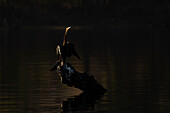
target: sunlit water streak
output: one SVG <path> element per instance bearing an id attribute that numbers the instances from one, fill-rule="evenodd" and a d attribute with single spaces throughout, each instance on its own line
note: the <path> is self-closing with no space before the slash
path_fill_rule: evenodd
<path id="1" fill-rule="evenodd" d="M 94 76 L 108 91 L 106 94 L 98 96 L 88 96 L 78 89 L 72 88 L 62 84 L 58 75 L 54 72 L 49 72 L 50 68 L 56 60 L 55 52 L 55 48 L 58 42 L 61 43 L 64 31 L 60 30 L 45 29 L 35 30 L 28 29 L 16 31 L 1 31 L 0 33 L 2 36 L 0 44 L 0 72 L 0 112 L 24 112 L 28 113 L 37 112 L 45 113 L 77 111 L 78 112 L 100 112 L 135 113 L 137 112 L 142 113 L 152 113 L 150 112 L 161 113 L 168 112 L 170 107 L 170 98 L 169 100 L 170 90 L 169 78 L 170 70 L 170 54 L 168 42 L 169 40 L 169 30 L 147 29 L 138 29 L 109 29 L 105 30 L 101 29 L 93 30 L 73 29 L 70 33 L 69 31 L 68 39 L 75 43 L 77 51 L 80 52 L 81 60 L 79 60 L 74 57 L 69 61 L 74 67 L 78 71 L 82 72 L 86 71 Z"/>

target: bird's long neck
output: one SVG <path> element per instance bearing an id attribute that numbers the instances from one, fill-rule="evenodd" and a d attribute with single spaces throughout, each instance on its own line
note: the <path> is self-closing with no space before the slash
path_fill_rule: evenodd
<path id="1" fill-rule="evenodd" d="M 67 32 L 65 31 L 63 43 L 63 47 L 65 45 L 66 41 L 66 36 Z"/>
<path id="2" fill-rule="evenodd" d="M 66 42 L 66 37 L 68 30 L 72 27 L 67 27 L 64 35 L 63 46 L 65 45 L 67 41 Z"/>

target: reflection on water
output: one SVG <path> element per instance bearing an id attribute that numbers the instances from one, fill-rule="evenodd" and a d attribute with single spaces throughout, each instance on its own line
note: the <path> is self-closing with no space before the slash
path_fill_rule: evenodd
<path id="1" fill-rule="evenodd" d="M 96 110 L 95 109 L 95 107 L 96 101 L 100 99 L 103 95 L 104 94 L 96 94 L 98 93 L 94 94 L 89 94 L 84 92 L 82 93 L 78 96 L 75 96 L 71 98 L 69 98 L 65 101 L 62 101 L 62 111 L 63 113 L 67 112 L 71 113 L 69 112 L 82 111 L 80 112 L 84 111 L 88 112 Z"/>
<path id="2" fill-rule="evenodd" d="M 0 112 L 25 112 L 29 113 L 36 112 L 46 112 L 46 113 L 75 111 L 80 112 L 101 112 L 134 113 L 138 112 L 143 113 L 162 113 L 170 111 L 170 101 L 169 97 L 170 93 L 170 76 L 170 47 L 169 30 L 165 29 L 132 28 L 129 29 L 125 28 L 119 29 L 102 29 L 92 30 L 82 29 L 80 30 L 74 29 L 69 32 L 68 39 L 75 43 L 77 51 L 80 53 L 82 59 L 78 60 L 73 57 L 70 61 L 77 71 L 83 72 L 86 71 L 94 75 L 97 80 L 109 91 L 103 95 L 88 95 L 77 89 L 68 87 L 62 84 L 61 84 L 59 76 L 55 73 L 49 71 L 50 68 L 56 60 L 55 55 L 55 48 L 59 40 L 61 42 L 64 33 L 64 29 L 60 30 L 26 29 L 15 31 L 0 31 L 0 101 Z"/>

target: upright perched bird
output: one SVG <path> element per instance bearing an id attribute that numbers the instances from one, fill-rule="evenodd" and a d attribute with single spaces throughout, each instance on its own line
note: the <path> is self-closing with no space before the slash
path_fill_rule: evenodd
<path id="1" fill-rule="evenodd" d="M 80 58 L 80 57 L 74 47 L 74 44 L 69 42 L 66 40 L 66 36 L 68 31 L 71 27 L 67 27 L 65 33 L 64 37 L 63 44 L 60 48 L 59 44 L 56 49 L 57 57 L 57 58 L 61 59 L 61 57 L 64 63 L 68 57 L 69 58 L 73 55 L 77 57 L 79 60 Z"/>
<path id="2" fill-rule="evenodd" d="M 80 57 L 74 47 L 74 44 L 69 42 L 66 40 L 66 36 L 68 31 L 71 27 L 67 27 L 64 35 L 63 45 L 60 47 L 60 45 L 57 45 L 56 49 L 57 59 L 58 60 L 56 64 L 52 67 L 50 71 L 52 71 L 56 70 L 58 65 L 62 62 L 66 62 L 66 59 L 71 57 L 73 55 L 77 57 L 79 60 L 80 58 Z"/>

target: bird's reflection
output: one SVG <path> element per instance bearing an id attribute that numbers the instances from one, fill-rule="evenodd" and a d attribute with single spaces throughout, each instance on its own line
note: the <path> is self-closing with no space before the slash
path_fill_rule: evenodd
<path id="1" fill-rule="evenodd" d="M 69 98 L 65 101 L 62 101 L 62 108 L 61 106 L 62 113 L 68 112 L 83 111 L 90 111 L 88 110 L 92 111 L 95 110 L 95 105 L 97 102 L 99 100 L 103 97 L 104 93 L 103 94 L 99 94 L 89 93 L 84 92 L 80 94 L 80 95 L 72 97 L 73 98 Z"/>

